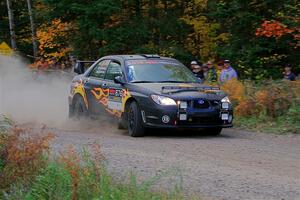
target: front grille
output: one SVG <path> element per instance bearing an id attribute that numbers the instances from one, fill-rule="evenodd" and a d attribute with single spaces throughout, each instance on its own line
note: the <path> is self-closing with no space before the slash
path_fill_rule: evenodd
<path id="1" fill-rule="evenodd" d="M 220 125 L 222 124 L 222 120 L 221 120 L 217 117 L 191 117 L 190 119 L 189 117 L 187 121 L 180 121 L 179 123 L 182 125 Z"/>
<path id="2" fill-rule="evenodd" d="M 213 106 L 217 106 L 221 105 L 221 102 L 218 100 L 210 100 L 211 105 Z"/>
<path id="3" fill-rule="evenodd" d="M 219 118 L 213 117 L 193 117 L 192 119 L 192 123 L 199 124 L 216 124 L 220 123 L 220 122 Z"/>
<path id="4" fill-rule="evenodd" d="M 210 104 L 209 103 L 206 99 L 196 99 L 198 100 L 194 100 L 193 103 L 193 107 L 197 109 L 204 109 L 209 108 Z"/>

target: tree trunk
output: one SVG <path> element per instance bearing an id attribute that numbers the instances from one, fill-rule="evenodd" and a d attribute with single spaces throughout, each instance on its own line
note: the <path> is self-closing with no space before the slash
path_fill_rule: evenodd
<path id="1" fill-rule="evenodd" d="M 27 0 L 28 11 L 29 15 L 31 28 L 32 36 L 33 53 L 35 58 L 37 58 L 38 54 L 37 44 L 36 37 L 36 32 L 34 19 L 32 7 L 32 3 L 31 0 Z"/>
<path id="2" fill-rule="evenodd" d="M 12 49 L 16 50 L 17 46 L 16 48 L 16 37 L 15 30 L 14 17 L 12 8 L 12 4 L 11 0 L 7 0 L 7 7 L 8 13 L 9 23 L 10 33 L 11 41 L 11 45 Z"/>

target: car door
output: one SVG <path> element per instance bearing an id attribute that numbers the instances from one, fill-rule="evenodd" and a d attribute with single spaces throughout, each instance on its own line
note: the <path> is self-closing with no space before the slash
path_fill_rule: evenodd
<path id="1" fill-rule="evenodd" d="M 89 112 L 92 116 L 96 116 L 100 114 L 105 112 L 106 106 L 107 108 L 108 89 L 106 86 L 104 78 L 110 60 L 106 59 L 98 62 L 91 71 L 88 75 L 88 76 L 85 82 L 85 90 L 86 90 L 89 107 Z"/>
<path id="2" fill-rule="evenodd" d="M 121 62 L 116 60 L 111 60 L 111 61 L 108 66 L 105 76 L 106 85 L 109 89 L 108 102 L 107 107 L 110 113 L 118 117 L 120 117 L 120 116 L 122 109 L 122 102 L 123 90 L 123 86 L 114 82 L 114 78 L 118 76 L 123 76 L 124 78 L 121 65 Z"/>

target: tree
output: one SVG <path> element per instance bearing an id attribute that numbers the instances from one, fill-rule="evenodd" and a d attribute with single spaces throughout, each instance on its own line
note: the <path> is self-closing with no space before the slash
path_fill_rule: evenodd
<path id="1" fill-rule="evenodd" d="M 192 26 L 193 29 L 186 39 L 185 46 L 193 55 L 200 58 L 204 61 L 218 57 L 215 50 L 219 41 L 223 42 L 227 40 L 227 33 L 218 33 L 218 30 L 221 26 L 213 20 L 211 20 L 207 14 L 208 10 L 208 4 L 207 0 L 196 0 L 188 2 L 186 6 L 185 5 L 184 15 L 182 18 L 184 22 Z"/>
<path id="2" fill-rule="evenodd" d="M 10 34 L 11 40 L 11 45 L 12 49 L 16 50 L 17 46 L 16 45 L 16 37 L 15 30 L 14 15 L 13 13 L 11 0 L 7 0 L 6 3 L 7 1 L 7 9 L 9 21 Z"/>
<path id="3" fill-rule="evenodd" d="M 65 39 L 69 38 L 71 33 L 72 33 L 73 27 L 71 23 L 64 23 L 59 19 L 55 19 L 48 23 L 43 24 L 38 28 L 37 33 L 37 37 L 39 44 L 40 55 L 45 58 L 54 58 L 58 60 L 68 56 L 68 54 L 72 49 L 69 44 L 69 41 Z"/>
<path id="4" fill-rule="evenodd" d="M 299 50 L 291 48 L 287 43 L 290 39 L 286 35 L 279 40 L 273 37 L 257 37 L 255 34 L 260 25 L 263 20 L 267 20 L 283 18 L 291 23 L 288 16 L 296 16 L 299 12 L 298 3 L 294 0 L 288 0 L 283 2 L 278 0 L 267 1 L 259 0 L 231 0 L 227 1 L 217 0 L 210 3 L 210 16 L 218 22 L 221 26 L 220 31 L 229 35 L 229 40 L 225 43 L 218 43 L 217 52 L 221 57 L 232 60 L 235 66 L 238 70 L 241 76 L 246 78 L 259 79 L 270 77 L 277 78 L 281 77 L 281 69 L 284 64 L 288 62 L 292 63 L 297 66 L 300 62 L 296 59 L 296 55 L 299 54 Z"/>
<path id="5" fill-rule="evenodd" d="M 59 18 L 64 22 L 73 22 L 76 28 L 73 35 L 69 39 L 74 50 L 73 53 L 82 58 L 93 59 L 97 58 L 102 55 L 113 54 L 138 53 L 158 53 L 164 55 L 170 55 L 181 58 L 184 60 L 191 56 L 183 47 L 184 39 L 188 31 L 188 26 L 179 18 L 183 11 L 181 2 L 176 0 L 152 0 L 148 1 L 136 0 L 103 0 L 96 0 L 92 2 L 84 2 L 77 0 L 73 1 L 69 0 L 44 0 L 46 6 L 48 6 L 50 11 L 47 15 L 50 19 Z M 63 17 L 60 13 L 65 13 Z"/>
<path id="6" fill-rule="evenodd" d="M 35 28 L 36 26 L 34 20 L 32 5 L 32 4 L 31 0 L 27 0 L 28 12 L 30 20 L 31 31 L 32 37 L 33 53 L 34 57 L 36 58 L 38 55 L 37 45 L 36 38 L 36 32 Z"/>

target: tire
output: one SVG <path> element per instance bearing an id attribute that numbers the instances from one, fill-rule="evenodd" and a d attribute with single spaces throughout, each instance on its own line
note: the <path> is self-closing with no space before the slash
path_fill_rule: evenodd
<path id="1" fill-rule="evenodd" d="M 82 97 L 78 97 L 78 99 L 77 97 L 74 104 L 73 113 L 73 118 L 76 119 L 85 119 L 89 116 L 88 111 L 88 109 L 87 109 L 83 99 Z"/>
<path id="2" fill-rule="evenodd" d="M 216 127 L 214 128 L 207 128 L 205 129 L 205 133 L 207 133 L 209 135 L 213 136 L 217 136 L 221 134 L 222 128 L 220 127 Z"/>
<path id="3" fill-rule="evenodd" d="M 143 137 L 145 132 L 145 128 L 144 128 L 142 119 L 141 112 L 136 101 L 132 101 L 128 107 L 127 112 L 126 110 L 127 116 L 127 123 L 129 135 L 133 137 Z"/>

